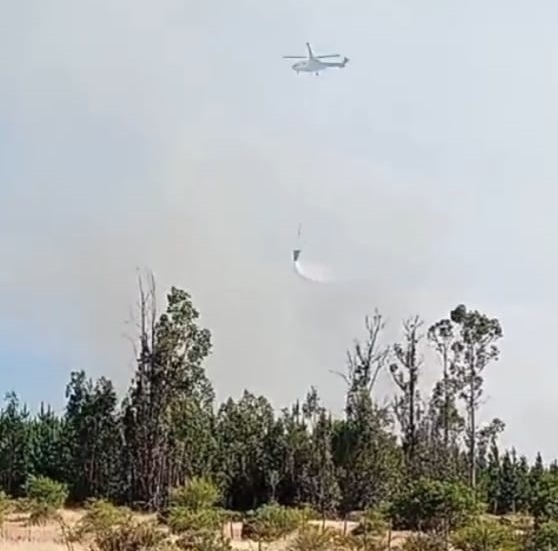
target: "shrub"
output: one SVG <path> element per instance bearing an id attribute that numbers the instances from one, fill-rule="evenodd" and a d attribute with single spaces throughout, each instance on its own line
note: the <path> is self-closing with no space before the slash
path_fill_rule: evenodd
<path id="1" fill-rule="evenodd" d="M 333 549 L 337 551 L 384 551 L 386 548 L 386 543 L 376 538 L 371 538 L 367 536 L 356 536 L 352 533 L 347 535 L 338 534 L 334 539 Z"/>
<path id="2" fill-rule="evenodd" d="M 366 534 L 375 537 L 383 537 L 389 529 L 389 524 L 384 513 L 376 509 L 371 509 L 364 512 L 360 518 L 358 524 L 351 533 L 356 536 Z"/>
<path id="3" fill-rule="evenodd" d="M 111 531 L 115 526 L 124 524 L 132 520 L 132 514 L 129 509 L 122 507 L 118 507 L 104 500 L 90 500 L 87 506 L 86 512 L 79 520 L 73 532 L 74 539 L 80 540 L 87 537 L 96 535 Z"/>
<path id="4" fill-rule="evenodd" d="M 231 551 L 232 547 L 229 540 L 221 534 L 217 534 L 213 532 L 203 531 L 202 532 L 190 533 L 182 536 L 175 542 L 178 549 L 186 551 Z"/>
<path id="5" fill-rule="evenodd" d="M 136 520 L 129 509 L 117 507 L 103 500 L 94 500 L 89 503 L 86 514 L 79 520 L 73 534 L 73 540 L 83 540 L 88 539 L 92 545 L 92 549 L 99 551 L 141 551 L 155 549 L 163 542 L 166 536 L 154 522 L 140 521 Z"/>
<path id="6" fill-rule="evenodd" d="M 63 518 L 58 512 L 64 505 L 68 497 L 68 489 L 66 485 L 53 480 L 47 477 L 39 476 L 30 476 L 26 484 L 26 498 L 19 500 L 18 507 L 20 511 L 29 513 L 28 523 L 31 525 L 43 525 L 52 520 L 56 521 L 63 534 L 64 539 L 67 540 L 68 528 Z"/>
<path id="7" fill-rule="evenodd" d="M 248 515 L 243 524 L 242 531 L 242 538 L 266 541 L 270 541 L 282 538 L 294 532 L 298 526 L 302 523 L 302 515 L 300 511 L 296 509 L 288 508 L 274 503 L 265 505 Z"/>
<path id="8" fill-rule="evenodd" d="M 54 509 L 58 509 L 63 507 L 68 497 L 68 489 L 67 485 L 53 480 L 47 477 L 41 476 L 31 476 L 28 480 L 26 486 L 26 493 L 28 500 L 46 505 Z"/>
<path id="9" fill-rule="evenodd" d="M 142 551 L 155 549 L 162 543 L 165 538 L 165 534 L 161 532 L 153 522 L 135 522 L 130 519 L 125 522 L 114 526 L 111 530 L 95 534 L 94 541 L 95 547 L 100 551 Z"/>
<path id="10" fill-rule="evenodd" d="M 554 551 L 558 551 L 558 521 L 547 521 L 539 526 L 536 532 L 532 536 L 529 548 L 535 550 Z"/>
<path id="11" fill-rule="evenodd" d="M 184 486 L 171 490 L 170 503 L 171 506 L 184 507 L 193 510 L 207 509 L 213 507 L 220 499 L 220 493 L 218 487 L 212 482 L 205 478 L 193 478 L 187 482 Z"/>
<path id="12" fill-rule="evenodd" d="M 307 521 L 314 520 L 323 520 L 323 515 L 311 505 L 307 503 L 305 503 L 296 508 L 299 512 L 301 518 Z"/>
<path id="13" fill-rule="evenodd" d="M 330 529 L 323 530 L 316 526 L 310 525 L 304 525 L 298 532 L 296 536 L 288 547 L 288 551 L 328 551 L 332 546 L 332 542 L 337 538 L 337 533 Z"/>
<path id="14" fill-rule="evenodd" d="M 453 483 L 431 480 L 422 478 L 413 484 L 396 498 L 391 507 L 391 513 L 396 529 L 419 531 L 434 531 L 453 530 L 465 524 L 479 513 L 479 506 L 471 489 L 460 483 Z"/>
<path id="15" fill-rule="evenodd" d="M 405 541 L 401 547 L 402 551 L 446 551 L 447 547 L 445 541 L 441 538 L 435 535 L 427 534 L 411 534 Z"/>
<path id="16" fill-rule="evenodd" d="M 194 478 L 182 487 L 176 489 L 171 492 L 170 506 L 164 516 L 164 520 L 169 527 L 172 533 L 179 536 L 174 544 L 177 549 L 191 551 L 227 551 L 231 549 L 230 540 L 224 537 L 220 530 L 225 520 L 235 515 L 230 512 L 213 506 L 220 500 L 219 489 L 210 480 L 203 478 Z"/>
<path id="17" fill-rule="evenodd" d="M 529 511 L 532 515 L 537 526 L 548 521 L 558 519 L 558 479 L 550 473 L 543 473 L 541 478 L 532 490 L 529 500 Z"/>
<path id="18" fill-rule="evenodd" d="M 215 509 L 206 509 L 194 510 L 183 507 L 171 507 L 167 519 L 167 523 L 172 532 L 178 534 L 189 532 L 208 531 L 215 531 L 219 529 L 223 523 L 224 513 Z"/>
<path id="19" fill-rule="evenodd" d="M 504 524 L 496 520 L 484 518 L 480 518 L 472 523 L 462 528 L 452 536 L 452 542 L 456 547 L 462 551 L 519 551 L 521 547 L 519 538 L 511 527 Z"/>

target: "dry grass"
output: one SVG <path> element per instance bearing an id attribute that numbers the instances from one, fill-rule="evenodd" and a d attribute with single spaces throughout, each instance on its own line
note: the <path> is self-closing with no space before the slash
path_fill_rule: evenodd
<path id="1" fill-rule="evenodd" d="M 66 547 L 61 540 L 58 526 L 54 523 L 48 523 L 44 526 L 27 526 L 28 514 L 13 514 L 8 516 L 7 520 L 4 526 L 2 537 L 0 537 L 0 549 L 3 551 L 66 551 Z M 83 514 L 83 511 L 66 510 L 62 512 L 64 520 L 71 526 L 75 524 Z M 82 547 L 75 545 L 75 551 L 83 551 Z"/>
<path id="2" fill-rule="evenodd" d="M 2 551 L 67 551 L 65 545 L 49 542 L 51 543 L 41 543 L 29 541 L 18 541 L 20 542 L 11 541 L 5 542 L 0 540 Z M 76 551 L 78 550 L 82 551 L 83 548 L 76 546 Z"/>
<path id="3" fill-rule="evenodd" d="M 44 526 L 27 526 L 27 515 L 21 514 L 9 515 L 4 527 L 3 533 L 0 537 L 0 551 L 66 551 L 66 547 L 61 540 L 59 530 L 56 524 L 51 522 Z M 241 540 L 242 522 L 226 523 L 223 529 L 225 536 L 231 539 L 233 548 L 239 551 L 255 551 L 259 548 L 257 542 Z M 62 514 L 65 521 L 69 526 L 73 526 L 84 515 L 84 510 L 64 510 Z M 285 551 L 288 545 L 288 538 L 265 546 L 266 551 Z M 344 522 L 327 520 L 325 526 L 342 532 L 344 528 Z M 392 541 L 394 545 L 399 544 L 408 536 L 404 532 L 393 532 Z M 347 532 L 352 531 L 358 523 L 347 521 Z M 76 543 L 73 551 L 87 551 L 86 548 Z M 153 519 L 155 515 L 136 515 L 141 519 Z M 310 521 L 311 524 L 322 525 L 321 521 Z"/>

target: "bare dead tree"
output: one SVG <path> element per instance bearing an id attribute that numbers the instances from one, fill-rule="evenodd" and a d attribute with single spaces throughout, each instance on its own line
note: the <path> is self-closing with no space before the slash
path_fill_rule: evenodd
<path id="1" fill-rule="evenodd" d="M 151 270 L 146 270 L 145 279 L 147 280 L 145 284 L 139 269 L 137 269 L 137 281 L 138 295 L 134 307 L 130 306 L 128 318 L 123 324 L 134 327 L 133 334 L 125 333 L 122 336 L 131 343 L 135 362 L 137 362 L 141 354 L 143 348 L 152 350 L 154 347 L 154 342 L 155 326 L 158 314 L 157 310 L 155 277 Z"/>
<path id="2" fill-rule="evenodd" d="M 370 397 L 378 378 L 388 359 L 389 351 L 388 347 L 379 345 L 380 336 L 385 327 L 385 321 L 376 308 L 372 316 L 365 316 L 365 328 L 366 332 L 364 340 L 354 339 L 352 350 L 347 351 L 347 363 L 345 372 L 335 371 L 333 372 L 343 379 L 347 386 L 347 406 L 349 412 L 351 405 L 357 394 L 365 393 Z"/>

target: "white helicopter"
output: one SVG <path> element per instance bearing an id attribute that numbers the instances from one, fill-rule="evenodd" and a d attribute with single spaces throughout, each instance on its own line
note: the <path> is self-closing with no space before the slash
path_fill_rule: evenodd
<path id="1" fill-rule="evenodd" d="M 284 59 L 303 59 L 303 61 L 296 62 L 292 65 L 292 69 L 297 73 L 304 72 L 314 73 L 317 77 L 320 71 L 330 68 L 344 68 L 349 60 L 346 56 L 341 62 L 324 62 L 320 59 L 340 57 L 339 54 L 332 54 L 315 56 L 309 43 L 307 41 L 306 45 L 308 52 L 308 56 L 283 56 Z"/>

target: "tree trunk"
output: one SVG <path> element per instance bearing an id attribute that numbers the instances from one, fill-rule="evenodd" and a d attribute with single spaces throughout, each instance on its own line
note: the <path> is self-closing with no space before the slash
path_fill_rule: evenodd
<path id="1" fill-rule="evenodd" d="M 474 384 L 475 382 L 475 370 L 472 357 L 469 359 L 470 365 L 470 379 L 469 412 L 470 427 L 469 458 L 470 465 L 469 466 L 469 481 L 472 489 L 476 489 L 476 415 L 475 392 Z"/>

